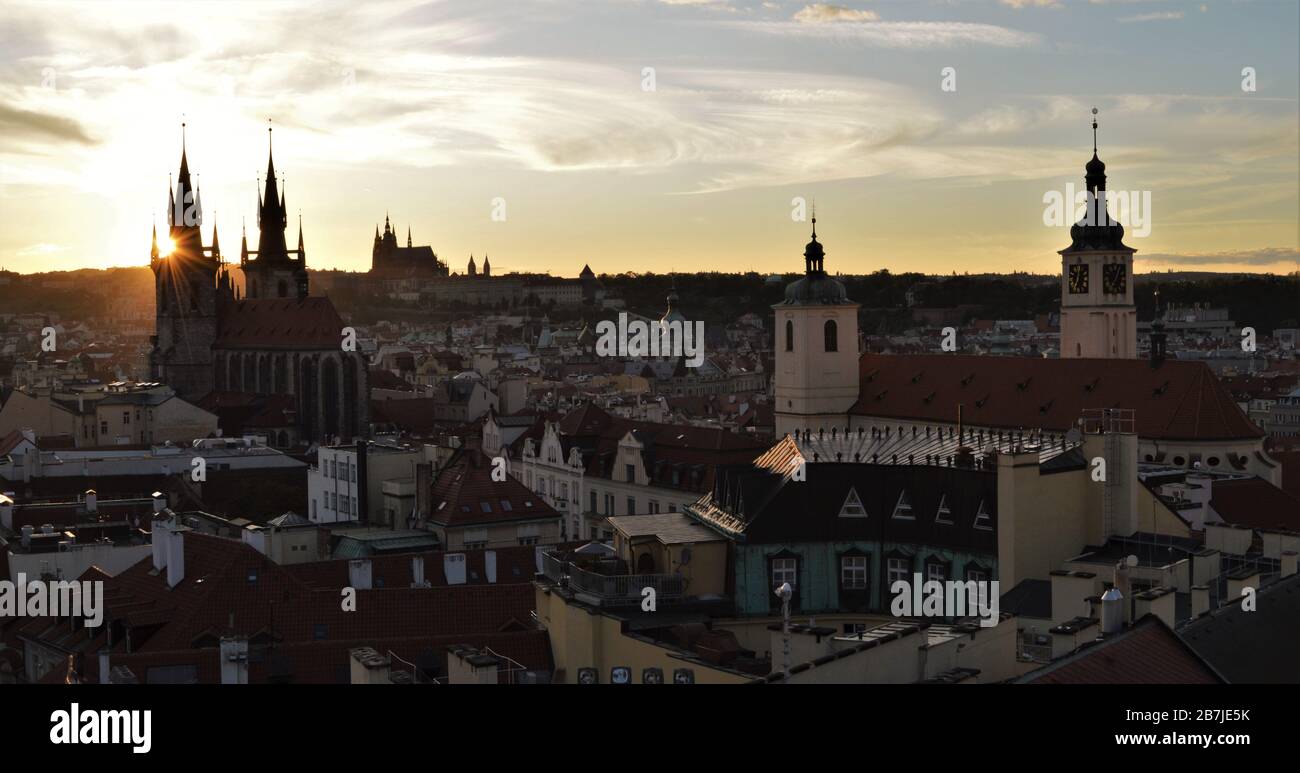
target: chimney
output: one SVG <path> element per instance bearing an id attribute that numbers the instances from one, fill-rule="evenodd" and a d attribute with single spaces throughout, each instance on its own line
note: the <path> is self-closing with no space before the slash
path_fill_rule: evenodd
<path id="1" fill-rule="evenodd" d="M 1209 589 L 1207 585 L 1197 585 L 1191 587 L 1191 616 L 1193 619 L 1210 610 Z"/>
<path id="2" fill-rule="evenodd" d="M 0 493 L 0 524 L 7 530 L 13 532 L 13 522 L 14 502 L 10 491 L 5 493 Z"/>
<path id="3" fill-rule="evenodd" d="M 85 506 L 87 513 L 93 514 L 98 512 L 97 501 L 97 494 L 94 489 L 90 489 L 85 492 Z"/>
<path id="4" fill-rule="evenodd" d="M 159 513 L 151 520 L 151 541 L 152 565 L 155 572 L 161 573 L 167 566 L 167 546 L 170 535 L 170 523 L 165 514 Z"/>
<path id="5" fill-rule="evenodd" d="M 351 664 L 350 684 L 385 684 L 390 683 L 389 677 L 391 666 L 391 662 L 389 658 L 380 654 L 374 649 L 370 647 L 362 647 L 350 650 Z"/>
<path id="6" fill-rule="evenodd" d="M 247 638 L 235 635 L 222 637 L 220 641 L 221 676 L 221 684 L 248 684 L 249 643 Z"/>
<path id="7" fill-rule="evenodd" d="M 355 589 L 372 589 L 372 566 L 369 559 L 354 559 L 349 561 L 349 586 Z"/>
<path id="8" fill-rule="evenodd" d="M 1117 563 L 1114 574 L 1114 586 L 1119 592 L 1123 603 L 1121 608 L 1123 612 L 1122 624 L 1132 623 L 1132 597 L 1129 568 L 1137 565 L 1137 557 L 1131 555 Z M 1103 607 L 1106 598 L 1103 594 Z"/>
<path id="9" fill-rule="evenodd" d="M 429 583 L 425 580 L 425 573 L 424 560 L 423 556 L 416 555 L 411 558 L 412 580 L 411 588 L 422 588 L 429 587 Z"/>
<path id="10" fill-rule="evenodd" d="M 23 547 L 29 549 L 30 547 L 31 539 L 34 529 L 32 525 L 23 525 L 21 529 L 21 543 Z"/>
<path id="11" fill-rule="evenodd" d="M 1123 630 L 1125 623 L 1126 609 L 1126 600 L 1124 596 L 1116 587 L 1112 587 L 1101 596 L 1102 616 L 1102 632 L 1107 635 L 1116 634 Z"/>
<path id="12" fill-rule="evenodd" d="M 466 645 L 452 646 L 448 651 L 448 684 L 498 684 L 498 678 L 500 659 L 495 656 Z"/>
<path id="13" fill-rule="evenodd" d="M 1280 553 L 1280 571 L 1279 578 L 1285 578 L 1296 574 L 1298 570 L 1298 557 L 1300 553 L 1294 550 L 1287 550 Z"/>
<path id="14" fill-rule="evenodd" d="M 104 649 L 98 652 L 99 684 L 109 684 L 111 672 L 110 649 Z"/>
<path id="15" fill-rule="evenodd" d="M 153 511 L 156 515 L 167 508 L 167 497 L 163 492 L 159 491 L 152 492 L 152 501 Z"/>
<path id="16" fill-rule="evenodd" d="M 192 531 L 189 527 L 176 524 L 171 526 L 166 547 L 167 555 L 166 562 L 167 580 L 169 588 L 174 588 L 184 579 L 185 571 L 184 542 L 184 533 Z"/>

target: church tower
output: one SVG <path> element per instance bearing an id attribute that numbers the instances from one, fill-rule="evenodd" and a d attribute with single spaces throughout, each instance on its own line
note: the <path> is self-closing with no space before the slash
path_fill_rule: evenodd
<path id="1" fill-rule="evenodd" d="M 1058 254 L 1062 255 L 1060 339 L 1060 357 L 1065 358 L 1110 358 L 1129 359 L 1137 357 L 1136 316 L 1133 282 L 1133 249 L 1123 243 L 1124 227 L 1107 212 L 1105 164 L 1098 158 L 1096 144 L 1096 108 L 1093 112 L 1094 154 L 1086 166 L 1086 209 L 1084 218 L 1071 227 L 1072 244 Z"/>
<path id="2" fill-rule="evenodd" d="M 288 250 L 286 241 L 287 209 L 281 183 L 277 180 L 270 141 L 271 130 L 268 126 L 268 165 L 265 189 L 259 192 L 258 217 L 259 236 L 257 251 L 248 251 L 246 241 L 241 250 L 241 267 L 245 279 L 246 299 L 307 298 L 308 285 L 301 219 L 299 217 L 298 249 Z"/>
<path id="3" fill-rule="evenodd" d="M 848 299 L 843 284 L 827 274 L 824 268 L 824 248 L 817 240 L 815 214 L 812 220 L 812 237 L 805 250 L 806 275 L 787 287 L 784 301 L 773 306 L 776 327 L 775 422 L 778 436 L 805 429 L 844 427 L 848 410 L 859 397 L 858 305 Z"/>
<path id="4" fill-rule="evenodd" d="M 155 225 L 151 253 L 150 266 L 155 276 L 156 302 L 156 329 L 149 355 L 151 378 L 169 385 L 184 399 L 193 403 L 213 390 L 212 346 L 217 336 L 217 277 L 220 266 L 220 254 L 214 226 L 212 247 L 204 248 L 201 237 L 202 211 L 200 193 L 191 183 L 183 132 L 182 155 L 177 183 L 173 190 L 169 184 L 168 242 L 160 248 Z"/>

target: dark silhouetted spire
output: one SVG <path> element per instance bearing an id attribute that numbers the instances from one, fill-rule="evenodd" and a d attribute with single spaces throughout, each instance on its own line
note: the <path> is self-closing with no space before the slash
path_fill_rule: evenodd
<path id="1" fill-rule="evenodd" d="M 154 223 L 152 230 L 152 236 L 151 259 L 157 259 L 160 257 L 160 253 L 158 244 L 156 222 Z"/>
<path id="2" fill-rule="evenodd" d="M 284 199 L 280 191 L 273 160 L 272 129 L 268 125 L 268 163 L 265 188 L 262 192 L 259 211 L 259 237 L 257 255 L 257 262 L 264 265 L 270 263 L 283 262 L 288 260 L 288 252 L 285 237 L 287 222 Z"/>

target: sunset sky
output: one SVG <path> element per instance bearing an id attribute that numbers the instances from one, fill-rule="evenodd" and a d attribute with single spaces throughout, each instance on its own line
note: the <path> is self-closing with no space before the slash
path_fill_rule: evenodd
<path id="1" fill-rule="evenodd" d="M 407 226 L 457 271 L 488 253 L 495 273 L 538 270 L 574 277 L 586 262 L 597 271 L 798 271 L 809 225 L 791 220 L 793 197 L 814 199 L 830 272 L 1056 271 L 1069 234 L 1043 224 L 1044 194 L 1080 185 L 1092 142 L 1090 109 L 1099 108 L 1099 146 L 1112 189 L 1151 191 L 1151 235 L 1127 239 L 1137 250 L 1137 269 L 1296 271 L 1300 238 L 1300 4 L 1295 1 L 955 0 L 819 3 L 748 0 L 553 0 L 485 2 L 298 2 L 291 0 L 210 3 L 6 2 L 0 8 L 0 267 L 21 272 L 148 264 L 150 225 L 165 225 L 168 177 L 180 164 L 182 120 L 187 123 L 189 163 L 201 186 L 207 241 L 215 215 L 224 254 L 237 261 L 241 219 L 255 243 L 256 176 L 265 173 L 269 118 L 292 220 L 301 211 L 310 266 L 368 270 L 374 229 L 389 213 L 404 243 Z M 1242 91 L 1245 67 L 1256 71 L 1257 91 Z M 946 67 L 955 68 L 955 92 L 941 89 Z M 497 197 L 505 200 L 505 222 L 491 219 Z"/>

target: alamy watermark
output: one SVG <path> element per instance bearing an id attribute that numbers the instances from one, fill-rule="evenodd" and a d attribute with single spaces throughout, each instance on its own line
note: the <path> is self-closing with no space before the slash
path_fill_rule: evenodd
<path id="1" fill-rule="evenodd" d="M 659 321 L 629 320 L 627 312 L 620 312 L 617 324 L 610 320 L 601 320 L 596 327 L 598 338 L 595 349 L 597 355 L 612 357 L 684 357 L 686 366 L 694 369 L 703 363 L 704 325 L 703 321 L 690 322 L 682 320 Z"/>
<path id="2" fill-rule="evenodd" d="M 969 580 L 965 582 L 932 580 L 923 581 L 921 573 L 914 573 L 912 581 L 898 580 L 891 584 L 890 590 L 894 597 L 891 603 L 891 613 L 897 617 L 930 617 L 959 618 L 979 616 L 981 627 L 995 627 L 999 621 L 999 581 L 981 581 Z"/>
<path id="3" fill-rule="evenodd" d="M 36 580 L 29 583 L 25 574 L 20 572 L 17 576 L 17 582 L 6 580 L 0 581 L 0 617 L 83 617 L 88 625 L 96 628 L 103 622 L 103 581 L 92 581 Z"/>
<path id="4" fill-rule="evenodd" d="M 1151 231 L 1152 205 L 1151 191 L 1101 191 L 1094 197 L 1087 188 L 1076 190 L 1074 183 L 1067 183 L 1064 192 L 1049 189 L 1043 196 L 1042 201 L 1047 205 L 1043 214 L 1043 223 L 1048 226 L 1061 227 L 1078 223 L 1090 226 L 1119 225 L 1121 216 L 1130 229 L 1130 234 L 1135 237 L 1147 237 Z"/>

